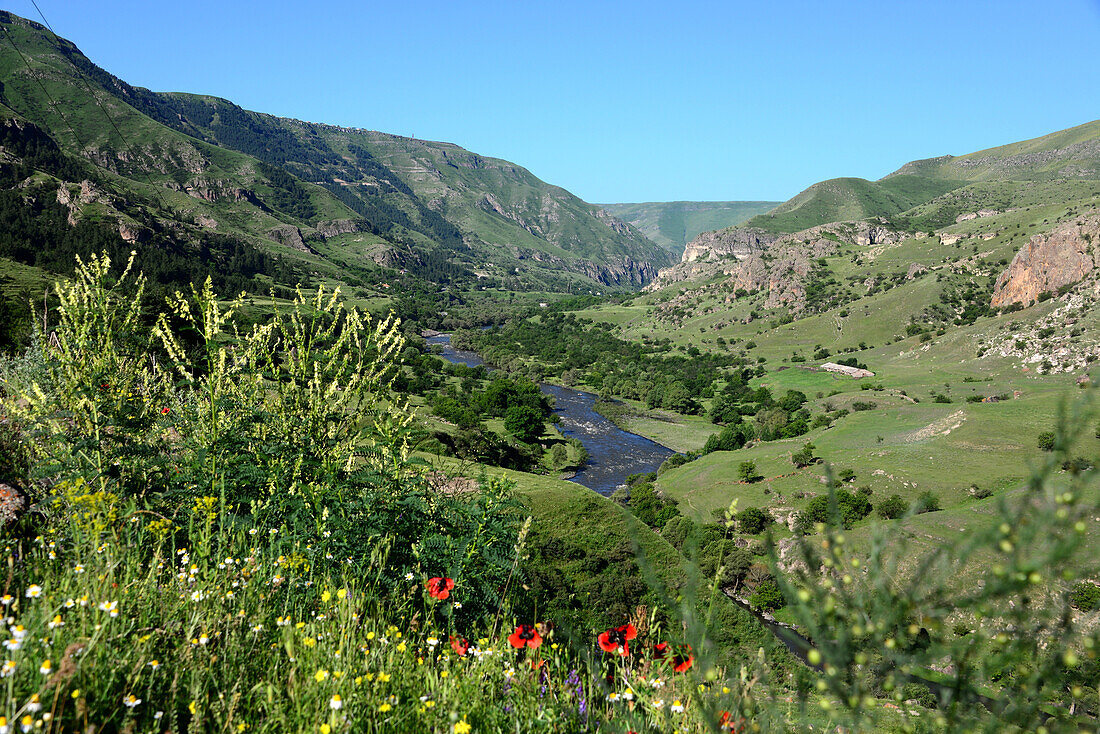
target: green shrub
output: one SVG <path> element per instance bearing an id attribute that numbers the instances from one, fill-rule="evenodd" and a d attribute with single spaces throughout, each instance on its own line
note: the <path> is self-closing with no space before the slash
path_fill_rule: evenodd
<path id="1" fill-rule="evenodd" d="M 1052 431 L 1043 431 L 1038 435 L 1037 444 L 1039 449 L 1043 451 L 1053 451 L 1055 447 L 1056 439 L 1055 433 Z"/>
<path id="2" fill-rule="evenodd" d="M 878 514 L 885 519 L 896 519 L 904 515 L 908 509 L 908 505 L 900 495 L 894 494 L 882 502 L 878 508 Z"/>
<path id="3" fill-rule="evenodd" d="M 749 598 L 749 603 L 752 608 L 761 611 L 772 612 L 784 607 L 786 604 L 786 600 L 781 591 L 777 583 L 774 579 L 767 579 L 758 585 Z"/>
<path id="4" fill-rule="evenodd" d="M 1093 582 L 1083 581 L 1074 585 L 1071 595 L 1071 605 L 1075 608 L 1082 611 L 1092 611 L 1100 609 L 1100 585 Z"/>

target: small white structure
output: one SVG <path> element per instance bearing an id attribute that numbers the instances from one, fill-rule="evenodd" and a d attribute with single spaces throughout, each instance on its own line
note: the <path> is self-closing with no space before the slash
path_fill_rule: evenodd
<path id="1" fill-rule="evenodd" d="M 868 370 L 830 362 L 822 364 L 822 369 L 832 372 L 843 374 L 856 379 L 867 377 L 873 377 L 874 373 Z"/>

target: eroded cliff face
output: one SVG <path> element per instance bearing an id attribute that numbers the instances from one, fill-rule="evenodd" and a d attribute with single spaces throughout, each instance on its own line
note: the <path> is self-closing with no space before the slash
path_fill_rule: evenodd
<path id="1" fill-rule="evenodd" d="M 902 235 L 882 223 L 864 222 L 837 222 L 818 226 L 792 234 L 779 236 L 756 228 L 736 227 L 702 234 L 687 245 L 680 264 L 660 271 L 657 280 L 647 289 L 654 289 L 685 280 L 704 279 L 720 273 L 732 280 L 735 289 L 767 292 L 765 308 L 787 307 L 796 312 L 804 308 L 806 296 L 805 283 L 812 270 L 812 260 L 834 254 L 840 242 L 860 246 L 887 245 L 900 241 Z"/>
<path id="2" fill-rule="evenodd" d="M 1035 235 L 1017 253 L 1005 271 L 997 278 L 991 302 L 995 309 L 1018 303 L 1026 305 L 1034 302 L 1040 294 L 1078 283 L 1090 275 L 1100 264 L 1100 213 L 1093 212 L 1060 225 L 1049 232 Z"/>

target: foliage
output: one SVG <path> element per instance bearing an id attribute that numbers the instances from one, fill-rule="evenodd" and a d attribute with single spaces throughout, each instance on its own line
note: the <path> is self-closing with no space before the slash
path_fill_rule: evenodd
<path id="1" fill-rule="evenodd" d="M 877 511 L 880 516 L 885 519 L 896 519 L 903 516 L 908 511 L 908 504 L 899 494 L 893 494 L 881 503 L 880 503 Z"/>
<path id="2" fill-rule="evenodd" d="M 743 461 L 738 464 L 738 475 L 741 481 L 750 483 L 758 480 L 762 477 L 758 474 L 756 464 L 754 461 Z"/>
<path id="3" fill-rule="evenodd" d="M 767 579 L 758 585 L 749 598 L 749 603 L 753 608 L 761 611 L 772 612 L 785 606 L 786 601 L 777 583 L 774 579 Z"/>
<path id="4" fill-rule="evenodd" d="M 756 535 L 764 531 L 772 521 L 771 515 L 757 507 L 747 507 L 736 515 L 739 531 L 745 534 Z"/>
<path id="5" fill-rule="evenodd" d="M 1056 437 L 1054 431 L 1043 431 L 1038 435 L 1037 442 L 1038 448 L 1043 451 L 1049 452 L 1054 450 L 1056 445 Z"/>

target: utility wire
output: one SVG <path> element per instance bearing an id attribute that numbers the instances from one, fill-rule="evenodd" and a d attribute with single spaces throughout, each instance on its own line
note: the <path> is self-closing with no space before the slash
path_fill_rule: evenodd
<path id="1" fill-rule="evenodd" d="M 2 30 L 12 47 L 20 57 L 28 70 L 31 78 L 35 80 L 52 107 L 55 114 L 59 116 L 69 129 L 81 150 L 82 154 L 87 155 L 87 148 L 80 138 L 71 124 L 65 117 L 52 97 L 23 54 L 16 45 L 5 24 L 0 23 L 0 30 Z"/>
<path id="2" fill-rule="evenodd" d="M 107 109 L 100 101 L 83 71 L 70 58 L 70 63 L 83 83 L 91 98 L 113 129 L 121 142 L 124 150 L 130 152 L 132 147 L 126 137 L 121 131 Z M 146 182 L 153 188 L 153 194 L 166 212 L 172 212 L 161 195 L 156 184 L 151 179 Z M 44 15 L 36 0 L 31 1 L 46 27 L 56 38 L 60 39 Z"/>

